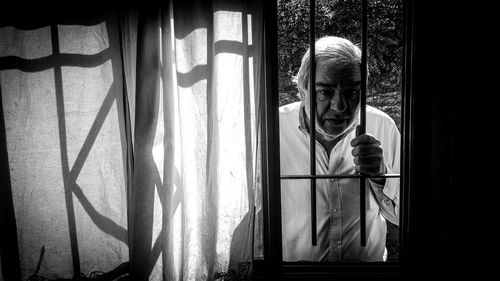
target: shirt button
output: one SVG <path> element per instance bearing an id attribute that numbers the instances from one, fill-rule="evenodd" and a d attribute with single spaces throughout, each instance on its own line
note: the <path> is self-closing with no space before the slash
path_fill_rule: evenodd
<path id="1" fill-rule="evenodd" d="M 330 182 L 334 182 L 336 180 L 332 178 L 331 177 Z"/>
<path id="2" fill-rule="evenodd" d="M 335 208 L 333 210 L 334 213 L 338 212 L 338 210 L 339 209 Z"/>
<path id="3" fill-rule="evenodd" d="M 340 247 L 342 242 L 341 241 L 337 241 L 336 243 L 337 247 Z"/>

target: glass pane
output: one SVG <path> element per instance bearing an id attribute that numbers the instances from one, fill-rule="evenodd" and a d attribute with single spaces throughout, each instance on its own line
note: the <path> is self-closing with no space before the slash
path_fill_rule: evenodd
<path id="1" fill-rule="evenodd" d="M 401 117 L 401 76 L 403 48 L 403 21 L 402 0 L 377 1 L 370 0 L 368 4 L 368 67 L 366 131 L 380 142 L 382 153 L 368 152 L 375 157 L 368 159 L 360 154 L 355 160 L 375 164 L 373 169 L 355 162 L 354 154 L 368 146 L 370 142 L 352 146 L 351 141 L 356 138 L 360 83 L 360 49 L 355 46 L 361 46 L 361 1 L 354 0 L 340 1 L 329 1 L 317 0 L 316 5 L 316 39 L 322 38 L 316 43 L 316 141 L 316 174 L 323 175 L 356 174 L 357 165 L 374 175 L 387 174 L 399 174 Z M 283 254 L 284 261 L 397 261 L 399 254 L 399 178 L 366 180 L 366 246 L 361 246 L 359 216 L 360 180 L 355 178 L 318 179 L 316 183 L 317 246 L 312 246 L 311 227 L 311 179 L 282 179 L 281 187 Z M 310 174 L 310 169 L 309 98 L 309 63 L 303 63 L 309 44 L 309 0 L 278 0 L 278 26 L 280 149 L 281 176 Z"/>

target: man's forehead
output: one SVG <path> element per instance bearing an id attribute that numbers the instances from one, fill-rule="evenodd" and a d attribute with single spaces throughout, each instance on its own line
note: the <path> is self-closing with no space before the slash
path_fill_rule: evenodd
<path id="1" fill-rule="evenodd" d="M 336 88 L 340 86 L 343 87 L 357 87 L 361 85 L 361 81 L 357 81 L 351 80 L 353 81 L 348 80 L 340 83 L 338 83 L 334 81 L 330 82 L 331 81 L 327 82 L 319 81 L 317 79 L 316 84 L 317 87 L 328 88 Z"/>
<path id="2" fill-rule="evenodd" d="M 356 65 L 336 65 L 318 64 L 316 70 L 316 84 L 320 83 L 324 85 L 327 84 L 334 86 L 337 84 L 353 84 L 360 83 L 361 79 L 360 68 Z"/>

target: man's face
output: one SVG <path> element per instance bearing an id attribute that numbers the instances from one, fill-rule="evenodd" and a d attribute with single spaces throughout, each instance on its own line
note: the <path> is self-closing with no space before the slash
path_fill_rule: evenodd
<path id="1" fill-rule="evenodd" d="M 334 65 L 326 66 L 319 60 L 316 67 L 316 80 L 315 87 L 317 95 L 316 104 L 316 130 L 328 139 L 335 138 L 341 135 L 350 128 L 356 118 L 360 99 L 360 89 L 361 79 L 360 68 L 358 64 L 343 66 Z M 304 95 L 305 99 L 305 107 L 307 116 L 310 118 L 310 91 L 306 90 Z"/>

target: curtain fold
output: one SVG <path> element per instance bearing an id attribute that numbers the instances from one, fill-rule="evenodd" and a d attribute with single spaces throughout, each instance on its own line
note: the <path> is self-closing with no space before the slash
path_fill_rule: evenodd
<path id="1" fill-rule="evenodd" d="M 2 231 L 0 231 L 0 276 L 4 276 L 8 280 L 12 280 L 17 281 L 21 280 L 21 272 L 19 262 L 18 264 L 19 256 L 18 241 L 17 236 L 15 216 L 15 212 L 12 199 L 12 190 L 10 173 L 9 168 L 8 154 L 6 142 L 6 134 L 3 107 L 0 106 L 0 179 L 0 225 L 2 225 Z M 0 89 L 0 105 L 4 102 L 2 102 L 1 88 Z"/>
<path id="2" fill-rule="evenodd" d="M 244 280 L 250 278 L 253 249 L 255 201 L 260 186 L 259 163 L 259 111 L 262 51 L 261 1 L 201 1 L 166 1 L 145 7 L 127 7 L 93 15 L 75 13 L 75 17 L 68 16 L 39 20 L 24 26 L 16 21 L 0 25 L 0 89 L 4 127 L 2 131 L 2 182 L 1 195 L 2 234 L 13 246 L 8 248 L 2 240 L 0 280 L 23 280 L 39 277 L 48 279 L 105 276 L 111 279 L 129 275 L 132 280 Z M 19 262 L 9 259 L 17 250 Z"/>
<path id="3" fill-rule="evenodd" d="M 160 102 L 160 16 L 160 12 L 154 7 L 140 9 L 138 16 L 136 79 L 134 147 L 134 166 L 132 192 L 132 206 L 133 217 L 131 258 L 130 269 L 133 280 L 148 280 L 150 264 L 153 262 L 151 252 L 154 211 L 155 186 L 159 185 L 157 177 L 157 170 L 153 156 L 154 139 L 156 134 Z"/>
<path id="4" fill-rule="evenodd" d="M 139 66 L 148 64 L 140 58 L 142 32 L 148 32 L 150 28 L 142 30 L 139 25 L 136 35 L 130 34 L 129 38 L 138 37 L 136 79 L 137 85 L 147 82 L 141 81 L 140 72 L 149 79 L 152 74 L 161 77 L 158 119 L 155 135 L 150 130 L 148 137 L 154 144 L 144 150 L 151 158 L 151 152 L 156 168 L 146 167 L 144 171 L 157 171 L 156 189 L 154 199 L 151 193 L 143 205 L 149 208 L 147 212 L 134 209 L 135 213 L 151 213 L 150 207 L 154 205 L 151 247 L 150 266 L 141 265 L 133 259 L 145 260 L 144 256 L 131 254 L 132 263 L 147 269 L 138 279 L 162 277 L 166 280 L 209 280 L 225 278 L 249 278 L 251 270 L 255 188 L 260 183 L 256 172 L 258 165 L 257 149 L 258 145 L 259 79 L 255 79 L 261 57 L 259 48 L 261 32 L 253 23 L 261 20 L 258 15 L 259 4 L 233 1 L 174 1 L 160 8 L 160 73 L 149 74 Z M 137 107 L 140 99 L 156 96 L 154 91 L 140 91 L 138 85 L 135 97 Z M 143 182 L 146 173 L 142 173 L 137 159 L 134 164 L 136 175 L 133 183 Z M 135 124 L 136 135 L 140 128 L 142 108 L 136 109 Z M 138 225 L 136 214 L 134 227 L 140 231 L 151 230 L 150 224 Z M 146 249 L 144 238 L 134 238 L 133 249 L 139 244 Z M 125 65 L 134 65 L 127 61 L 134 55 L 124 52 Z M 143 186 L 134 184 L 134 198 Z M 135 156 L 139 145 L 137 137 L 134 144 Z M 146 39 L 148 46 L 157 39 Z M 139 23 L 144 11 L 139 10 Z M 130 31 L 130 23 L 123 27 Z M 128 75 L 126 79 L 133 79 L 134 75 Z"/>

